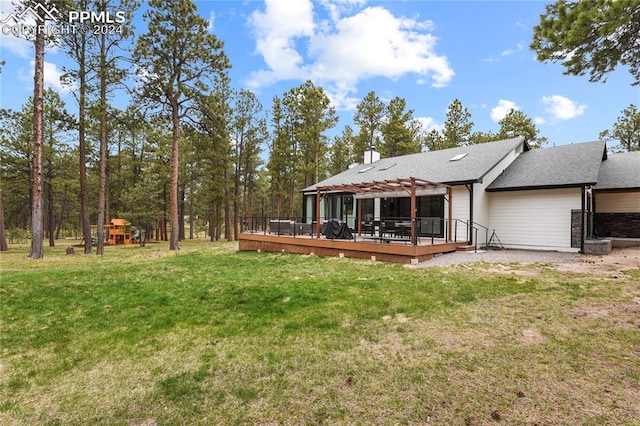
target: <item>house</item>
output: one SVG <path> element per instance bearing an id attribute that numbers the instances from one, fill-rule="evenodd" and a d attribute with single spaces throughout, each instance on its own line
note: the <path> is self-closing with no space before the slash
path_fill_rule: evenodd
<path id="1" fill-rule="evenodd" d="M 599 173 L 598 181 L 593 190 L 594 232 L 595 237 L 602 238 L 612 237 L 615 245 L 637 245 L 640 238 L 640 151 L 610 154 L 606 161 L 602 162 Z"/>
<path id="2" fill-rule="evenodd" d="M 600 141 L 532 150 L 523 137 L 383 159 L 374 150 L 365 152 L 364 162 L 303 190 L 303 217 L 309 223 L 337 219 L 361 233 L 363 224 L 381 222 L 386 218 L 416 220 L 414 233 L 418 236 L 433 236 L 450 240 L 464 233 L 470 242 L 487 245 L 497 242 L 507 248 L 571 251 L 584 251 L 584 243 L 590 236 L 609 237 L 613 229 L 632 238 L 640 238 L 625 225 L 630 220 L 637 220 L 640 213 L 640 157 L 635 153 L 608 155 L 605 142 Z"/>

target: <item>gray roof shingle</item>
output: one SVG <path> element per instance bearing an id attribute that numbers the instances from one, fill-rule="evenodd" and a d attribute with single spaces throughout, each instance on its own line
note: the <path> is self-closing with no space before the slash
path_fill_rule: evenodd
<path id="1" fill-rule="evenodd" d="M 370 164 L 360 164 L 350 169 L 304 189 L 303 192 L 315 191 L 318 186 L 328 186 L 388 180 L 413 177 L 433 182 L 452 184 L 482 181 L 483 177 L 510 152 L 521 144 L 525 144 L 525 149 L 529 149 L 523 137 L 519 137 L 499 141 L 420 153 L 396 157 L 384 158 Z M 458 154 L 467 154 L 458 161 L 449 161 Z"/>
<path id="2" fill-rule="evenodd" d="M 606 143 L 602 141 L 584 143 L 567 145 L 550 148 L 531 150 L 522 154 L 493 182 L 488 186 L 487 191 L 502 191 L 544 188 L 573 187 L 584 185 L 594 185 L 598 180 L 601 161 L 606 158 Z"/>
<path id="3" fill-rule="evenodd" d="M 601 166 L 597 184 L 595 187 L 596 190 L 610 189 L 640 189 L 640 151 L 633 151 L 624 153 L 610 154 L 607 159 Z"/>

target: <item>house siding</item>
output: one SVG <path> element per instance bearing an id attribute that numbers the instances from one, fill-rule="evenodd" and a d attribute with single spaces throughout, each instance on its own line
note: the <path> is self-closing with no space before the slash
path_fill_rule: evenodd
<path id="1" fill-rule="evenodd" d="M 636 213 L 640 212 L 640 191 L 633 192 L 596 192 L 596 196 L 595 203 L 596 213 Z"/>
<path id="2" fill-rule="evenodd" d="M 457 236 L 458 240 L 465 238 L 466 234 L 466 223 L 469 219 L 470 205 L 470 199 L 469 190 L 463 185 L 459 185 L 452 188 L 452 219 L 457 220 L 452 223 L 452 230 L 453 236 Z M 445 217 L 449 220 L 448 213 L 448 207 L 445 203 Z"/>
<path id="3" fill-rule="evenodd" d="M 490 203 L 490 227 L 506 248 L 514 248 L 544 250 L 575 251 L 579 249 L 571 247 L 571 210 L 581 209 L 581 188 L 567 188 L 563 189 L 496 192 L 489 193 Z"/>
<path id="4" fill-rule="evenodd" d="M 490 228 L 490 220 L 491 216 L 490 207 L 490 196 L 486 189 L 492 182 L 500 176 L 503 172 L 518 156 L 522 151 L 522 145 L 520 145 L 512 150 L 483 177 L 482 182 L 474 184 L 474 198 L 473 221 L 477 224 L 485 227 Z M 478 227 L 478 244 L 485 245 L 491 232 L 487 235 L 484 228 Z"/>

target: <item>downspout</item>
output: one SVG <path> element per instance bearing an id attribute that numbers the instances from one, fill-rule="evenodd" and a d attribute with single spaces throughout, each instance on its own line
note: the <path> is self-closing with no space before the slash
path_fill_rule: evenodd
<path id="1" fill-rule="evenodd" d="M 474 186 L 472 182 L 467 188 L 468 189 L 470 194 L 469 211 L 469 215 L 470 225 L 473 226 L 474 220 Z M 473 244 L 473 233 L 472 233 L 470 228 L 468 229 L 469 235 L 469 244 Z"/>
<path id="2" fill-rule="evenodd" d="M 585 208 L 586 188 L 583 184 L 581 187 L 581 205 L 580 238 L 580 253 L 584 254 L 585 236 Z"/>
<path id="3" fill-rule="evenodd" d="M 592 207 L 591 205 L 593 218 L 592 227 L 593 235 L 591 235 L 595 238 L 598 238 L 598 235 L 596 231 L 596 209 L 597 207 L 596 202 L 597 202 L 596 198 L 596 194 L 597 192 L 592 189 Z"/>
<path id="4" fill-rule="evenodd" d="M 452 225 L 453 221 L 452 214 L 453 213 L 452 206 L 452 197 L 453 193 L 451 185 L 450 187 L 449 185 L 447 189 L 448 195 L 448 219 L 449 217 L 448 226 L 448 239 L 449 241 L 453 241 L 452 234 Z M 457 228 L 457 223 L 456 226 Z"/>

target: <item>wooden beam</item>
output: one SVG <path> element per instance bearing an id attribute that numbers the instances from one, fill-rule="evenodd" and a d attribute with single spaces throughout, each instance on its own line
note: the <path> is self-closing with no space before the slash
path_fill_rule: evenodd
<path id="1" fill-rule="evenodd" d="M 320 212 L 320 203 L 321 197 L 320 190 L 318 187 L 317 191 L 316 206 L 316 218 L 317 223 L 316 230 L 316 234 L 317 238 L 320 238 L 321 231 Z"/>
<path id="2" fill-rule="evenodd" d="M 410 190 L 411 196 L 411 236 L 410 236 L 412 244 L 414 243 L 415 239 L 416 232 L 415 228 L 416 208 L 416 186 L 415 181 L 412 177 Z"/>

